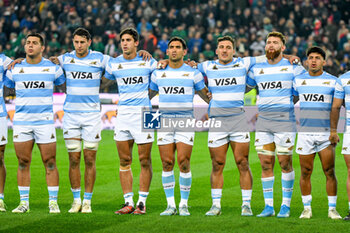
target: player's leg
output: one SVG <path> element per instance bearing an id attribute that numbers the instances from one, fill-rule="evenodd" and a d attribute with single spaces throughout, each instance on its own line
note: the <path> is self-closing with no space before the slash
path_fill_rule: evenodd
<path id="1" fill-rule="evenodd" d="M 34 140 L 28 140 L 30 141 L 19 142 L 15 142 L 14 140 L 14 146 L 18 162 L 17 178 L 18 186 L 20 197 L 20 203 L 18 207 L 13 210 L 12 211 L 12 212 L 17 213 L 22 213 L 29 212 L 29 202 L 30 180 L 30 166 L 32 155 L 32 151 L 34 143 Z M 14 128 L 14 135 L 16 136 L 17 135 Z"/>
<path id="2" fill-rule="evenodd" d="M 138 201 L 136 205 L 137 207 L 135 211 L 134 210 L 134 214 L 145 214 L 146 212 L 145 206 L 146 204 L 147 197 L 149 193 L 149 189 L 152 178 L 152 165 L 151 156 L 152 142 L 149 143 L 139 144 L 138 143 L 138 148 L 139 158 L 141 169 L 139 181 L 140 182 L 139 197 Z"/>
<path id="3" fill-rule="evenodd" d="M 304 206 L 304 210 L 300 216 L 300 218 L 310 218 L 312 217 L 311 206 L 312 197 L 311 192 L 311 175 L 313 171 L 315 153 L 311 154 L 299 154 L 299 158 L 301 171 L 300 182 L 300 186 L 302 197 L 302 201 Z M 301 148 L 300 147 L 299 141 L 298 142 L 297 148 Z M 301 140 L 300 136 L 297 140 Z"/>
<path id="4" fill-rule="evenodd" d="M 6 117 L 0 117 L 0 212 L 5 212 L 6 210 L 4 200 L 4 190 L 6 178 L 6 170 L 4 158 L 5 147 L 7 143 L 7 136 L 8 138 L 7 129 L 7 121 Z"/>
<path id="5" fill-rule="evenodd" d="M 341 219 L 341 217 L 337 211 L 336 212 L 337 190 L 337 179 L 335 173 L 335 150 L 334 146 L 330 145 L 329 144 L 326 148 L 318 152 L 322 165 L 323 171 L 326 177 L 326 189 L 328 197 L 328 207 L 329 205 L 328 213 L 328 217 L 334 219 Z"/>
<path id="6" fill-rule="evenodd" d="M 294 143 L 296 134 L 292 132 L 287 132 L 285 133 L 275 133 L 276 154 L 278 158 L 282 173 L 281 180 L 282 178 L 282 195 L 283 199 L 281 207 L 277 217 L 290 217 L 290 206 L 294 183 L 295 177 L 295 173 L 293 169 L 292 163 L 292 159 Z"/>
<path id="7" fill-rule="evenodd" d="M 128 140 L 126 141 L 116 141 L 116 142 L 120 164 L 119 173 L 121 185 L 123 191 L 125 203 L 121 209 L 115 212 L 117 214 L 129 214 L 133 212 L 134 210 L 134 206 L 132 186 L 133 182 L 133 175 L 131 170 L 132 158 L 132 152 L 134 141 L 135 140 Z"/>
<path id="8" fill-rule="evenodd" d="M 179 180 L 181 200 L 179 206 L 179 216 L 186 216 L 190 215 L 188 208 L 188 201 L 190 193 L 192 181 L 192 175 L 190 167 L 190 162 L 192 151 L 194 139 L 194 132 L 176 132 L 175 135 L 177 155 L 177 160 L 180 172 Z"/>
<path id="9" fill-rule="evenodd" d="M 273 170 L 275 162 L 275 149 L 276 149 L 274 141 L 273 134 L 266 132 L 256 132 L 255 137 L 255 145 L 261 165 L 262 169 L 262 179 L 261 177 L 262 183 L 263 192 L 265 203 L 265 207 L 261 214 L 257 215 L 257 217 L 263 217 L 274 216 L 275 212 L 273 208 L 273 195 L 274 175 Z"/>
<path id="10" fill-rule="evenodd" d="M 350 154 L 344 154 L 344 158 L 347 168 L 347 184 L 346 182 L 347 191 L 349 206 L 349 211 L 348 215 L 343 219 L 346 220 L 350 220 Z"/>
<path id="11" fill-rule="evenodd" d="M 175 151 L 176 147 L 175 143 L 174 134 L 173 132 L 158 132 L 158 146 L 161 159 L 162 163 L 162 183 L 164 191 L 166 196 L 167 202 L 167 209 L 160 214 L 162 216 L 174 215 L 177 213 L 174 196 L 175 181 L 174 170 L 173 171 L 175 160 Z"/>
<path id="12" fill-rule="evenodd" d="M 76 213 L 81 211 L 81 173 L 80 169 L 81 151 L 81 140 L 80 119 L 76 114 L 65 112 L 63 118 L 63 134 L 69 158 L 69 178 L 71 186 L 71 190 L 73 195 L 73 201 L 71 209 L 67 212 L 72 213 Z"/>
<path id="13" fill-rule="evenodd" d="M 212 170 L 210 178 L 211 186 L 212 206 L 210 210 L 205 214 L 208 216 L 215 216 L 221 214 L 221 200 L 223 184 L 223 172 L 226 161 L 226 156 L 228 148 L 228 141 L 227 136 L 223 139 L 219 139 L 215 140 L 214 137 L 215 133 L 209 132 L 208 139 L 209 149 L 212 162 Z"/>
<path id="14" fill-rule="evenodd" d="M 230 143 L 234 156 L 236 164 L 240 173 L 240 184 L 242 195 L 242 216 L 252 216 L 253 214 L 251 210 L 250 201 L 251 203 L 252 189 L 252 183 L 253 183 L 251 171 L 249 165 L 249 158 L 248 160 L 249 152 L 249 146 L 250 146 L 249 142 L 243 142 L 231 141 Z M 237 139 L 237 140 L 242 141 L 242 140 Z"/>

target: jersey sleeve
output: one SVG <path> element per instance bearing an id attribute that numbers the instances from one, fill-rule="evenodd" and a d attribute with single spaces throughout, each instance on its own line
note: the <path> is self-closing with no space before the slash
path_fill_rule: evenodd
<path id="1" fill-rule="evenodd" d="M 257 85 L 255 80 L 254 73 L 251 69 L 248 73 L 247 77 L 246 82 L 248 86 L 254 88 L 252 87 L 256 87 L 256 85 Z"/>
<path id="2" fill-rule="evenodd" d="M 203 63 L 199 63 L 197 66 L 198 71 L 204 76 L 206 76 L 206 69 L 207 65 L 206 67 L 207 62 L 201 62 Z"/>
<path id="3" fill-rule="evenodd" d="M 103 55 L 102 64 L 102 68 L 105 70 L 108 63 L 111 57 L 107 55 Z"/>
<path id="4" fill-rule="evenodd" d="M 156 79 L 156 73 L 158 72 L 154 71 L 151 76 L 150 87 L 150 89 L 155 91 L 159 91 Z"/>
<path id="5" fill-rule="evenodd" d="M 3 62 L 3 69 L 6 70 L 7 70 L 8 65 L 13 61 L 13 60 L 6 56 L 5 57 L 5 58 Z"/>
<path id="6" fill-rule="evenodd" d="M 58 59 L 60 64 L 59 64 L 62 68 L 63 66 L 65 54 L 58 56 Z"/>
<path id="7" fill-rule="evenodd" d="M 293 65 L 293 69 L 294 77 L 298 76 L 299 75 L 303 74 L 307 72 L 303 66 L 301 65 Z"/>
<path id="8" fill-rule="evenodd" d="M 205 88 L 205 84 L 203 76 L 198 70 L 196 70 L 194 76 L 194 87 L 196 91 L 203 90 L 201 89 Z"/>
<path id="9" fill-rule="evenodd" d="M 107 64 L 105 69 L 105 73 L 104 75 L 107 79 L 112 80 L 116 80 L 116 79 L 113 74 L 112 65 L 112 59 L 110 59 Z"/>
<path id="10" fill-rule="evenodd" d="M 150 61 L 150 71 L 152 72 L 157 69 L 157 63 L 158 63 L 153 57 Z"/>
<path id="11" fill-rule="evenodd" d="M 294 96 L 298 96 L 299 94 L 297 90 L 296 79 L 295 77 L 293 80 L 292 87 L 292 91 Z"/>
<path id="12" fill-rule="evenodd" d="M 9 70 L 7 70 L 4 76 L 3 75 L 4 79 L 3 81 L 5 86 L 9 88 L 15 88 L 15 83 L 13 79 L 12 72 Z"/>
<path id="13" fill-rule="evenodd" d="M 341 77 L 337 79 L 336 82 L 334 96 L 334 98 L 340 99 L 344 99 L 345 98 L 345 94 L 344 89 L 342 85 L 342 84 L 341 80 L 342 81 Z"/>
<path id="14" fill-rule="evenodd" d="M 61 67 L 57 65 L 56 68 L 55 78 L 54 83 L 56 85 L 62 85 L 65 81 L 66 80 L 65 76 Z"/>

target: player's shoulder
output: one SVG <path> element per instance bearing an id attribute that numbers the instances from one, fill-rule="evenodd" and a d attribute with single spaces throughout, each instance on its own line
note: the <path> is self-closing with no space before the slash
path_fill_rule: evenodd
<path id="1" fill-rule="evenodd" d="M 102 59 L 100 60 L 104 59 L 104 56 L 106 56 L 102 53 L 98 51 L 96 51 L 90 50 L 90 51 L 89 55 L 88 55 L 90 59 Z"/>
<path id="2" fill-rule="evenodd" d="M 184 63 L 182 67 L 180 68 L 182 72 L 183 71 L 188 72 L 192 72 L 196 73 L 199 72 L 197 69 L 193 68 L 190 66 Z"/>
<path id="3" fill-rule="evenodd" d="M 0 54 L 0 61 L 3 61 L 8 58 L 5 54 L 1 53 Z"/>
<path id="4" fill-rule="evenodd" d="M 339 79 L 350 79 L 350 71 L 349 71 L 345 73 L 340 76 Z"/>
<path id="5" fill-rule="evenodd" d="M 324 71 L 323 74 L 323 78 L 333 80 L 337 80 L 337 77 L 331 74 L 329 74 L 329 73 Z"/>

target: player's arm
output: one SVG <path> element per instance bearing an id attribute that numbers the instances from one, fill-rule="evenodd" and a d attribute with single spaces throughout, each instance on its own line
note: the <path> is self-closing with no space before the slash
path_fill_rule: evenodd
<path id="1" fill-rule="evenodd" d="M 143 57 L 141 58 L 143 59 L 141 60 L 148 61 L 152 58 L 152 56 L 148 51 L 144 50 L 139 50 L 141 51 L 138 51 L 139 56 Z"/>
<path id="2" fill-rule="evenodd" d="M 7 67 L 8 70 L 12 70 L 16 64 L 20 64 L 24 59 L 25 58 L 17 58 L 17 59 L 11 62 Z"/>
<path id="3" fill-rule="evenodd" d="M 208 93 L 209 93 L 209 91 L 207 87 L 204 87 L 204 88 L 198 91 L 197 92 L 200 97 L 207 103 L 209 104 L 210 101 Z"/>
<path id="4" fill-rule="evenodd" d="M 107 79 L 104 75 L 101 80 L 101 84 L 100 87 L 102 90 L 114 84 L 115 82 L 115 80 L 113 80 Z"/>
<path id="5" fill-rule="evenodd" d="M 149 90 L 149 98 L 151 99 L 158 94 L 158 91 L 157 91 L 150 89 Z"/>
<path id="6" fill-rule="evenodd" d="M 294 55 L 291 55 L 283 54 L 283 57 L 289 60 L 290 64 L 297 64 L 301 65 L 300 61 L 301 61 L 299 57 Z"/>
<path id="7" fill-rule="evenodd" d="M 330 134 L 329 139 L 332 145 L 335 146 L 339 141 L 339 137 L 337 133 L 337 125 L 338 125 L 340 109 L 342 105 L 343 101 L 343 99 L 334 98 L 330 115 L 330 126 L 331 130 Z"/>

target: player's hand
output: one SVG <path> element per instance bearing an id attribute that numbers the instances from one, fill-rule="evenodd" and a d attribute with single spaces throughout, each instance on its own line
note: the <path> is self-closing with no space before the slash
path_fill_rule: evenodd
<path id="1" fill-rule="evenodd" d="M 289 62 L 293 65 L 294 64 L 301 65 L 301 62 L 299 61 L 301 61 L 299 57 L 297 56 L 291 55 L 289 59 Z"/>
<path id="2" fill-rule="evenodd" d="M 331 145 L 336 146 L 339 141 L 339 137 L 337 133 L 334 131 L 330 133 L 329 140 L 331 144 Z"/>
<path id="3" fill-rule="evenodd" d="M 49 58 L 50 61 L 57 65 L 59 65 L 59 61 L 57 57 L 52 56 L 52 57 Z"/>
<path id="4" fill-rule="evenodd" d="M 19 58 L 15 60 L 10 63 L 7 68 L 8 70 L 12 70 L 16 64 L 20 64 L 24 59 L 25 58 Z"/>
<path id="5" fill-rule="evenodd" d="M 197 68 L 197 63 L 195 61 L 188 59 L 189 60 L 185 61 L 185 63 L 193 68 Z"/>
<path id="6" fill-rule="evenodd" d="M 162 60 L 158 61 L 157 65 L 157 69 L 164 69 L 168 66 L 169 62 L 169 61 L 167 58 L 166 60 Z"/>
<path id="7" fill-rule="evenodd" d="M 142 59 L 142 60 L 147 61 L 149 61 L 152 57 L 152 56 L 148 51 L 144 50 L 140 50 L 138 53 L 140 57 L 141 55 Z"/>
<path id="8" fill-rule="evenodd" d="M 210 101 L 212 98 L 212 93 L 211 92 L 207 92 L 207 96 L 209 99 Z"/>

